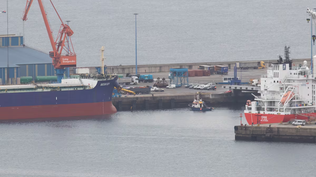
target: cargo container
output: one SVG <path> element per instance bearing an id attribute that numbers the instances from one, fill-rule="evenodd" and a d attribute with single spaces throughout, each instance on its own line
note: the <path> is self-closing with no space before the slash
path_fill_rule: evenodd
<path id="1" fill-rule="evenodd" d="M 207 76 L 211 76 L 209 75 L 214 74 L 214 66 L 206 65 L 200 65 L 198 69 L 204 70 L 204 74 L 202 75 Z"/>
<path id="2" fill-rule="evenodd" d="M 57 76 L 37 76 L 35 80 L 35 82 L 57 82 Z"/>
<path id="3" fill-rule="evenodd" d="M 253 62 L 241 63 L 237 62 L 236 65 L 237 69 L 264 69 L 266 67 L 264 61 L 259 61 L 261 62 Z"/>
<path id="4" fill-rule="evenodd" d="M 76 74 L 90 74 L 90 69 L 88 68 L 75 68 L 76 72 Z"/>
<path id="5" fill-rule="evenodd" d="M 188 70 L 189 77 L 195 77 L 195 70 Z"/>
<path id="6" fill-rule="evenodd" d="M 139 83 L 138 78 L 137 76 L 131 76 L 133 77 L 128 77 L 118 78 L 117 82 L 120 84 L 125 85 L 137 85 Z"/>
<path id="7" fill-rule="evenodd" d="M 210 69 L 215 67 L 214 66 L 206 65 L 201 65 L 197 68 L 199 69 L 206 70 L 212 70 Z"/>
<path id="8" fill-rule="evenodd" d="M 77 75 L 74 74 L 70 75 L 70 78 L 80 78 L 80 75 Z"/>
<path id="9" fill-rule="evenodd" d="M 203 73 L 204 76 L 210 76 L 211 74 L 210 75 L 210 70 L 204 70 Z"/>
<path id="10" fill-rule="evenodd" d="M 150 74 L 146 75 L 140 75 L 139 78 L 139 82 L 153 82 L 153 76 Z"/>
<path id="11" fill-rule="evenodd" d="M 33 78 L 32 76 L 23 76 L 25 77 L 20 77 L 20 83 L 23 84 L 27 84 L 32 82 Z"/>
<path id="12" fill-rule="evenodd" d="M 203 76 L 204 72 L 203 70 L 195 70 L 195 76 Z"/>
<path id="13" fill-rule="evenodd" d="M 224 65 L 216 65 L 214 68 L 214 72 L 217 74 L 223 74 L 227 75 L 228 73 L 228 66 Z"/>
<path id="14" fill-rule="evenodd" d="M 118 78 L 123 78 L 124 76 L 124 74 L 117 74 Z"/>

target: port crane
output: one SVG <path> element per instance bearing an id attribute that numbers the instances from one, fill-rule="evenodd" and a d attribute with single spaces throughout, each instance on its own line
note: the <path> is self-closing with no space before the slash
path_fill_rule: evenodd
<path id="1" fill-rule="evenodd" d="M 64 72 L 66 67 L 75 67 L 76 65 L 76 55 L 71 41 L 71 37 L 74 33 L 70 27 L 66 24 L 63 22 L 54 5 L 52 1 L 53 0 L 49 0 L 52 5 L 55 11 L 61 22 L 61 24 L 56 40 L 54 40 L 53 36 L 47 17 L 42 1 L 43 0 L 38 0 L 38 2 L 43 18 L 47 31 L 51 45 L 53 50 L 49 52 L 49 56 L 52 58 L 52 62 L 54 67 L 56 69 L 57 79 L 57 80 L 60 84 L 62 77 L 63 79 Z M 26 22 L 28 13 L 33 2 L 33 0 L 27 0 L 23 17 L 22 20 Z M 66 48 L 65 43 L 72 44 L 67 46 Z"/>

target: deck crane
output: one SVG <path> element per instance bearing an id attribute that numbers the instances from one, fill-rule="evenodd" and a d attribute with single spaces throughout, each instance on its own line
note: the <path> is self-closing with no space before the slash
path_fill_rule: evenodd
<path id="1" fill-rule="evenodd" d="M 48 22 L 47 15 L 44 8 L 42 1 L 43 0 L 38 0 L 38 2 L 43 18 L 47 31 L 49 38 L 53 51 L 49 51 L 49 55 L 52 59 L 52 62 L 54 67 L 56 70 L 57 77 L 57 81 L 60 83 L 64 73 L 66 67 L 75 67 L 76 65 L 76 55 L 70 38 L 74 33 L 71 29 L 67 24 L 64 24 L 55 7 L 51 0 L 50 1 L 55 11 L 61 22 L 61 24 L 56 40 L 54 40 L 50 26 Z M 32 4 L 33 0 L 27 0 L 23 17 L 23 21 L 27 21 L 27 15 L 29 11 Z M 67 46 L 66 48 L 65 43 L 72 44 Z"/>

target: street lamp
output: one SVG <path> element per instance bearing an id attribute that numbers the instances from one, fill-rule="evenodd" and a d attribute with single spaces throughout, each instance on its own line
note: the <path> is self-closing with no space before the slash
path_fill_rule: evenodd
<path id="1" fill-rule="evenodd" d="M 307 18 L 306 21 L 307 19 L 307 23 L 311 22 L 311 71 L 313 75 L 313 47 L 312 49 L 313 41 L 312 35 L 313 33 L 313 25 L 312 27 L 313 19 L 311 18 Z"/>
<path id="2" fill-rule="evenodd" d="M 8 14 L 6 11 L 7 19 L 7 38 L 5 39 L 8 39 L 7 48 L 7 79 L 6 77 L 7 81 L 7 84 L 10 84 L 9 79 L 10 79 L 9 72 L 10 74 L 9 69 L 9 48 L 10 40 L 9 36 L 8 32 L 9 33 L 8 18 Z M 8 5 L 9 1 L 7 0 L 7 12 L 8 10 Z"/>
<path id="3" fill-rule="evenodd" d="M 135 66 L 136 76 L 138 74 L 137 71 L 137 17 L 138 13 L 134 13 L 135 19 Z"/>
<path id="4" fill-rule="evenodd" d="M 307 23 L 309 23 L 310 21 L 311 25 L 311 71 L 313 77 L 313 42 L 315 42 L 315 35 L 313 35 L 313 20 L 316 20 L 316 12 L 309 9 L 307 9 L 307 13 L 312 17 L 310 18 L 305 19 L 307 20 Z"/>

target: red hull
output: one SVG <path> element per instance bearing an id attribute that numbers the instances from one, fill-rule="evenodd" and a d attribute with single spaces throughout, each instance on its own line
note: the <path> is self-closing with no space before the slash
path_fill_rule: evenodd
<path id="1" fill-rule="evenodd" d="M 86 118 L 98 116 L 107 117 L 117 112 L 116 108 L 112 104 L 112 102 L 99 102 L 97 103 L 71 104 L 56 105 L 34 106 L 10 107 L 0 107 L 0 120 L 23 120 L 46 119 L 52 119 L 52 120 L 60 118 L 71 118 L 88 117 Z"/>
<path id="2" fill-rule="evenodd" d="M 245 113 L 245 116 L 247 121 L 249 125 L 254 124 L 259 124 L 257 123 L 263 124 L 278 123 L 291 121 L 289 120 L 294 119 L 300 119 L 307 120 L 309 115 L 311 117 L 316 117 L 316 113 L 312 113 L 296 114 L 284 115 L 266 114 L 259 114 Z"/>

